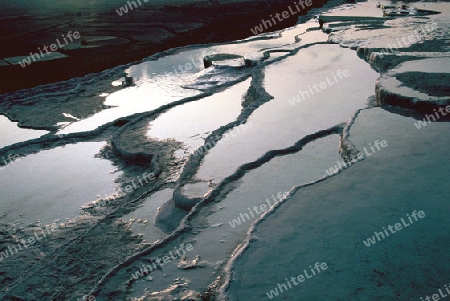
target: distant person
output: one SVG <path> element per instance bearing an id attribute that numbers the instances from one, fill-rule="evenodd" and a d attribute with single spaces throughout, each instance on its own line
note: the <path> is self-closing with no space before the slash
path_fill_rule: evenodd
<path id="1" fill-rule="evenodd" d="M 323 26 L 325 22 L 321 19 L 319 17 L 319 28 L 323 29 Z"/>

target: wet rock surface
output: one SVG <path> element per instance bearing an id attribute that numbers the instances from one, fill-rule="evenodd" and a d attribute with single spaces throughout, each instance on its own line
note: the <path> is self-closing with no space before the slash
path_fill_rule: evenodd
<path id="1" fill-rule="evenodd" d="M 86 199 L 75 217 L 27 225 L 21 220 L 6 222 L 8 215 L 0 213 L 1 298 L 8 300 L 77 300 L 86 295 L 100 300 L 260 300 L 286 277 L 296 275 L 317 261 L 326 261 L 330 268 L 301 289 L 297 286 L 283 294 L 288 299 L 355 299 L 374 298 L 412 300 L 429 288 L 446 282 L 447 223 L 445 218 L 447 161 L 446 154 L 448 123 L 442 114 L 449 104 L 448 81 L 448 29 L 449 7 L 447 3 L 428 3 L 426 9 L 442 12 L 424 17 L 383 17 L 383 12 L 372 3 L 341 6 L 331 12 L 312 11 L 326 21 L 322 32 L 314 20 L 277 32 L 230 43 L 187 47 L 153 56 L 142 62 L 105 71 L 101 74 L 6 95 L 0 110 L 28 127 L 49 129 L 38 138 L 7 144 L 0 151 L 1 162 L 0 166 L 12 170 L 8 182 L 26 176 L 41 184 L 44 203 L 26 212 L 38 220 L 48 215 L 45 209 L 56 205 L 63 214 L 72 214 L 67 203 L 68 196 L 77 193 L 69 189 L 52 198 L 53 184 L 18 164 L 24 158 L 42 160 L 49 149 L 85 146 L 93 141 L 104 144 L 91 158 L 77 159 L 70 167 L 80 169 L 82 175 L 72 181 L 78 185 L 115 174 L 114 184 L 104 196 Z M 368 254 L 362 241 L 374 231 L 414 210 L 424 210 L 427 216 L 415 230 L 405 230 L 387 242 L 389 248 Z M 210 67 L 173 74 L 173 67 L 199 57 L 207 60 Z M 76 175 L 65 163 L 76 158 L 68 156 L 54 156 L 62 175 Z M 92 172 L 86 167 L 96 160 L 107 160 L 113 165 Z M 117 88 L 125 74 L 134 77 L 134 86 Z M 45 229 L 47 237 L 24 247 L 20 239 L 40 238 Z M 400 42 L 416 31 L 419 35 L 415 42 Z M 13 195 L 9 203 L 30 204 L 27 198 L 15 199 Z M 386 245 L 377 242 L 370 250 Z M 220 55 L 207 57 L 211 50 Z M 90 112 L 101 104 L 101 111 Z"/>

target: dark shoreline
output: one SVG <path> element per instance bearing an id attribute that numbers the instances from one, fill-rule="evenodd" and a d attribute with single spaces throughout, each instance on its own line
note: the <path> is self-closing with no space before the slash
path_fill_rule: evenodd
<path id="1" fill-rule="evenodd" d="M 120 17 L 115 11 L 104 13 L 91 14 L 69 21 L 62 25 L 49 26 L 44 29 L 22 34 L 16 32 L 8 31 L 8 27 L 14 29 L 18 25 L 13 22 L 24 22 L 23 18 L 14 19 L 5 23 L 6 30 L 0 33 L 0 39 L 7 47 L 0 49 L 0 59 L 14 56 L 23 55 L 31 51 L 36 52 L 39 46 L 51 44 L 53 40 L 47 37 L 44 41 L 43 36 L 50 33 L 57 37 L 69 31 L 79 31 L 82 38 L 86 35 L 103 36 L 115 36 L 128 42 L 117 45 L 111 44 L 96 48 L 83 48 L 71 50 L 59 50 L 70 57 L 62 59 L 32 63 L 24 68 L 19 65 L 0 66 L 0 94 L 65 80 L 103 71 L 117 66 L 139 61 L 153 54 L 174 48 L 197 44 L 204 44 L 226 42 L 252 37 L 251 29 L 260 24 L 263 19 L 268 20 L 271 14 L 287 10 L 291 2 L 286 1 L 279 1 L 269 7 L 265 2 L 245 2 L 206 7 L 190 5 L 180 7 L 168 6 L 163 13 L 151 7 L 133 11 Z M 292 16 L 268 28 L 265 32 L 275 31 L 295 25 L 299 15 L 308 13 L 306 9 L 296 16 Z M 36 28 L 38 24 L 56 24 L 61 22 L 65 16 L 51 17 L 44 22 L 44 18 L 28 17 L 29 28 Z M 154 37 L 153 33 L 156 29 L 160 32 L 167 33 L 167 36 Z M 327 1 L 315 2 L 310 8 L 323 6 Z M 4 36 L 9 33 L 9 37 Z"/>

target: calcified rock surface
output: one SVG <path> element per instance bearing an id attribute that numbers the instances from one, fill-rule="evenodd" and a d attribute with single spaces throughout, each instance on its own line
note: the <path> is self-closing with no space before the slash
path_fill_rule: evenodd
<path id="1" fill-rule="evenodd" d="M 101 300 L 263 300 L 280 284 L 287 286 L 280 298 L 303 300 L 411 300 L 438 291 L 448 280 L 448 224 L 445 213 L 449 164 L 446 158 L 449 125 L 447 121 L 449 56 L 448 51 L 449 4 L 445 3 L 412 3 L 440 13 L 423 16 L 384 17 L 382 9 L 371 2 L 312 11 L 308 17 L 318 14 L 326 23 L 323 32 L 314 20 L 277 32 L 230 43 L 187 47 L 160 53 L 138 63 L 107 70 L 99 74 L 3 95 L 0 112 L 29 130 L 15 131 L 11 138 L 5 130 L 15 126 L 14 122 L 1 118 L 4 141 L 0 150 L 0 192 L 5 195 L 0 208 L 0 297 L 4 300 Z M 427 217 L 368 248 L 362 241 L 417 210 L 423 210 Z M 312 279 L 288 287 L 285 279 L 310 271 L 316 262 L 326 262 L 328 268 Z M 428 32 L 408 44 L 399 41 L 420 29 Z M 124 75 L 134 77 L 134 86 L 120 87 Z M 176 73 L 173 68 L 190 63 L 192 67 Z M 397 42 L 396 51 L 388 48 Z"/>
<path id="2" fill-rule="evenodd" d="M 354 49 L 377 70 L 383 73 L 376 87 L 377 102 L 382 105 L 396 105 L 413 108 L 424 111 L 431 111 L 445 105 L 450 102 L 448 86 L 449 55 L 448 32 L 450 30 L 449 11 L 448 5 L 444 3 L 412 3 L 410 7 L 423 9 L 425 18 L 419 18 L 414 14 L 388 20 L 380 15 L 381 10 L 371 7 L 364 7 L 363 20 L 350 16 L 355 12 L 361 12 L 362 8 L 352 10 L 349 14 L 344 11 L 333 14 L 324 14 L 323 19 L 329 21 L 330 41 L 338 43 L 342 46 Z"/>

